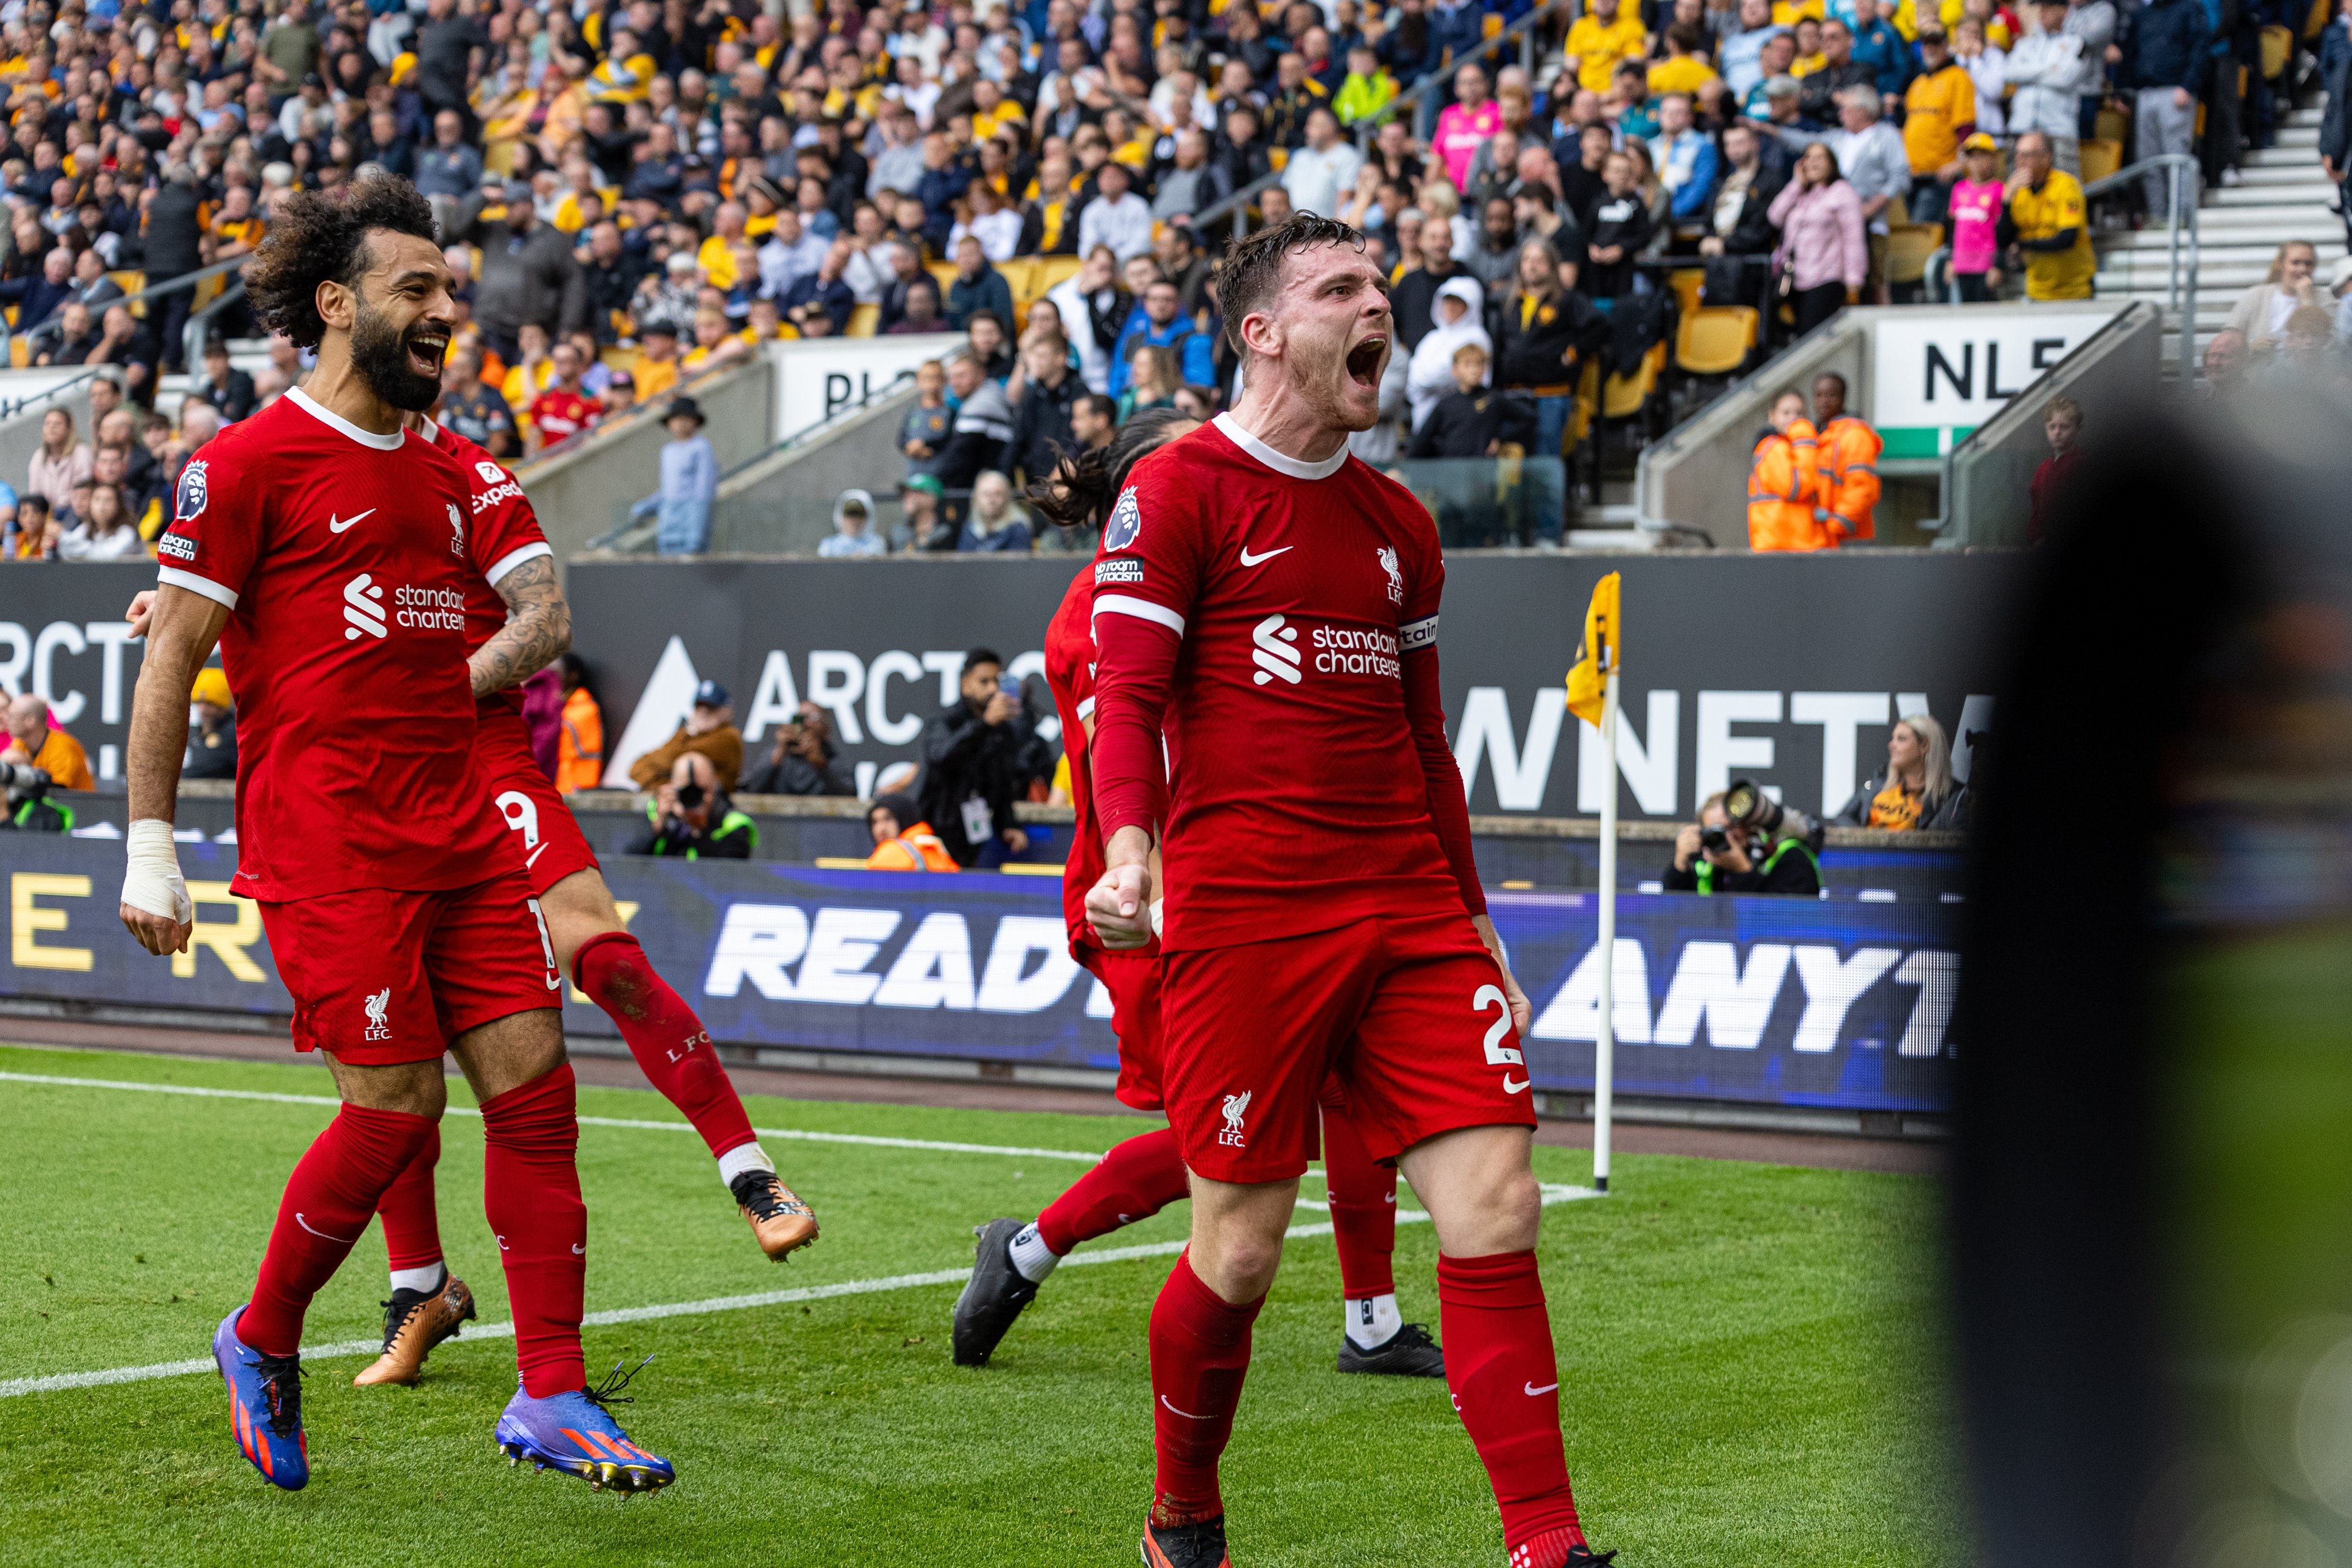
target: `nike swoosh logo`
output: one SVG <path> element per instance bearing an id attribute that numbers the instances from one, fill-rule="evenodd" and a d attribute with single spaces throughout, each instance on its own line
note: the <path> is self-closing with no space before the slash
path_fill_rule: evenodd
<path id="1" fill-rule="evenodd" d="M 338 520 L 331 514 L 330 528 L 331 533 L 339 534 L 348 529 L 373 514 L 377 508 L 371 508 L 346 520 Z"/>
<path id="2" fill-rule="evenodd" d="M 1162 1395 L 1160 1402 L 1173 1413 L 1189 1419 L 1199 1420 L 1209 1419 L 1207 1417 L 1182 1411 L 1169 1401 L 1166 1396 Z"/>
<path id="3" fill-rule="evenodd" d="M 1245 568 L 1253 567 L 1297 547 L 1284 547 L 1255 556 L 1251 554 L 1248 547 L 1244 545 L 1239 554 L 1240 564 Z"/>
<path id="4" fill-rule="evenodd" d="M 572 1244 L 571 1250 L 576 1256 L 584 1256 L 584 1246 L 581 1244 Z"/>
<path id="5" fill-rule="evenodd" d="M 296 1218 L 299 1225 L 309 1233 L 325 1239 L 347 1245 L 353 1244 L 353 1239 L 346 1239 L 333 1236 L 309 1226 L 303 1214 L 298 1211 Z"/>
<path id="6" fill-rule="evenodd" d="M 1538 1387 L 1529 1383 L 1523 1383 L 1525 1393 L 1529 1396 L 1538 1396 L 1544 1394 L 1555 1391 L 1559 1388 L 1559 1384 L 1556 1381 L 1551 1384 Z"/>
<path id="7" fill-rule="evenodd" d="M 1515 1094 L 1528 1088 L 1530 1081 L 1521 1081 L 1514 1082 L 1507 1073 L 1502 1082 L 1507 1094 Z"/>

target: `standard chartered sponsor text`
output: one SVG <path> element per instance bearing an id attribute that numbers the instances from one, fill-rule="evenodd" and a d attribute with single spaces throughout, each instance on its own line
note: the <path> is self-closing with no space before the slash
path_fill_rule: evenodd
<path id="1" fill-rule="evenodd" d="M 396 591 L 394 597 L 397 612 L 394 619 L 400 626 L 418 629 L 463 631 L 465 598 L 457 590 L 402 587 Z"/>
<path id="2" fill-rule="evenodd" d="M 1314 630 L 1310 643 L 1317 651 L 1315 668 L 1319 673 L 1381 675 L 1401 679 L 1398 640 L 1393 634 L 1378 630 L 1320 626 Z"/>

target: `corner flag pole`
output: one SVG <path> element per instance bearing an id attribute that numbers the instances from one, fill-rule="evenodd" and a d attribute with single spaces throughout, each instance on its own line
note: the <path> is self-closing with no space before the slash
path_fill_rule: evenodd
<path id="1" fill-rule="evenodd" d="M 1603 710 L 1601 727 L 1605 779 L 1601 821 L 1599 928 L 1597 949 L 1599 967 L 1599 1018 L 1596 1040 L 1596 1080 L 1593 1103 L 1595 1188 L 1603 1194 L 1609 1191 L 1613 1065 L 1613 961 L 1615 933 L 1619 778 L 1617 762 L 1619 678 L 1615 648 L 1605 642 L 1601 647 L 1604 675 Z"/>

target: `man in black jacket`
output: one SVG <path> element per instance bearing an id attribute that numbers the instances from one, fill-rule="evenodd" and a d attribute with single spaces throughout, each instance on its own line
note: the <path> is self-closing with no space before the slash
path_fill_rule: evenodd
<path id="1" fill-rule="evenodd" d="M 1060 337 L 1043 335 L 1033 338 L 1022 350 L 1022 391 L 1015 416 L 1015 432 L 1009 459 L 1031 483 L 1051 476 L 1062 452 L 1073 451 L 1078 444 L 1072 433 L 1072 408 L 1087 391 L 1081 378 L 1068 366 L 1068 345 Z"/>
<path id="2" fill-rule="evenodd" d="M 142 266 L 151 286 L 195 271 L 203 265 L 199 213 L 202 198 L 195 169 L 183 162 L 166 165 L 163 183 L 148 200 L 142 218 Z M 193 290 L 182 288 L 149 306 L 163 369 L 174 372 L 184 368 L 183 331 L 190 310 Z"/>
<path id="3" fill-rule="evenodd" d="M 1761 144 L 1753 125 L 1736 120 L 1721 133 L 1726 169 L 1709 211 L 1703 216 L 1707 228 L 1698 246 L 1706 268 L 1705 298 L 1707 304 L 1761 307 L 1769 256 L 1780 239 L 1768 213 L 1786 180 L 1763 161 Z"/>
<path id="4" fill-rule="evenodd" d="M 1684 826 L 1676 838 L 1674 860 L 1661 879 L 1664 891 L 1707 894 L 1763 894 L 1817 898 L 1821 891 L 1819 867 L 1810 848 L 1801 837 L 1784 837 L 1774 842 L 1757 842 L 1747 826 L 1729 822 L 1720 793 L 1704 802 L 1697 823 Z M 1721 830 L 1721 848 L 1709 848 L 1705 840 L 1708 830 Z"/>
<path id="5" fill-rule="evenodd" d="M 496 194 L 502 206 L 484 208 L 462 237 L 481 247 L 481 275 L 477 286 L 473 313 L 501 358 L 511 364 L 519 357 L 519 329 L 526 321 L 541 325 L 553 337 L 566 336 L 589 323 L 585 281 L 567 235 L 538 220 L 528 183 L 515 179 L 495 193 L 486 183 L 485 195 Z"/>
<path id="6" fill-rule="evenodd" d="M 928 721 L 919 741 L 922 772 L 918 790 L 922 818 L 932 825 L 950 855 L 962 866 L 993 866 L 1027 848 L 1027 836 L 1014 822 L 1013 810 L 1021 758 L 1033 733 L 1018 695 L 1003 685 L 1003 656 L 985 647 L 968 652 L 961 671 L 959 700 Z"/>
<path id="7" fill-rule="evenodd" d="M 1424 217 L 1418 235 L 1422 266 L 1408 271 L 1396 282 L 1391 298 L 1400 348 L 1408 354 L 1433 328 L 1434 301 L 1442 284 L 1465 274 L 1465 270 L 1452 255 L 1453 236 L 1450 222 L 1440 214 Z"/>

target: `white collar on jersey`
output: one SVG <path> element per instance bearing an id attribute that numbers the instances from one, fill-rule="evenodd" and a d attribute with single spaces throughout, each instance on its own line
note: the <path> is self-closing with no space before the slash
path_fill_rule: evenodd
<path id="1" fill-rule="evenodd" d="M 288 390 L 287 399 L 319 421 L 360 444 L 382 451 L 398 450 L 405 437 L 405 430 L 396 430 L 387 434 L 379 434 L 364 430 L 327 409 L 298 387 Z"/>
<path id="2" fill-rule="evenodd" d="M 436 445 L 440 428 L 429 416 L 423 416 L 420 422 L 421 427 L 419 433 L 427 444 Z"/>
<path id="3" fill-rule="evenodd" d="M 1324 479 L 1333 475 L 1348 461 L 1350 448 L 1344 443 L 1331 457 L 1318 463 L 1307 463 L 1285 455 L 1243 428 L 1229 413 L 1219 413 L 1213 421 L 1216 428 L 1245 454 L 1276 472 L 1299 479 Z"/>

